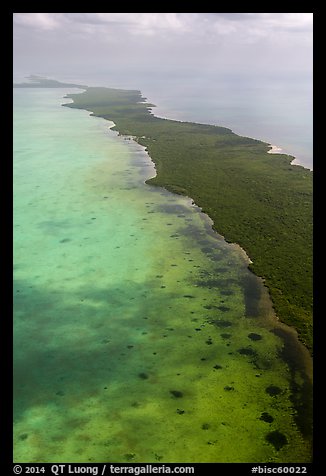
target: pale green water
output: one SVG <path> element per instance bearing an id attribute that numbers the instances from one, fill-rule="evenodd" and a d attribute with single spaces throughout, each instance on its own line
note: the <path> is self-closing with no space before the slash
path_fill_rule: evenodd
<path id="1" fill-rule="evenodd" d="M 304 462 L 309 461 L 311 449 L 304 438 L 306 421 L 292 404 L 298 402 L 307 414 L 310 391 L 303 364 L 304 354 L 281 326 L 276 333 L 265 290 L 247 269 L 246 260 L 236 246 L 227 244 L 212 231 L 208 219 L 187 199 L 144 184 L 144 180 L 154 174 L 154 169 L 142 147 L 108 130 L 108 121 L 88 116 L 87 112 L 60 107 L 67 90 L 17 89 L 14 93 L 14 360 L 14 461 L 19 462 Z M 286 363 L 283 357 L 294 353 L 299 360 Z"/>

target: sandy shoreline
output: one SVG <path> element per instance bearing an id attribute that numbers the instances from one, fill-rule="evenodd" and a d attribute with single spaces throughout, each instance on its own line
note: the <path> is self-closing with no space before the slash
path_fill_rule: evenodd
<path id="1" fill-rule="evenodd" d="M 281 147 L 271 144 L 269 144 L 270 148 L 271 149 L 267 151 L 267 153 L 272 154 L 283 154 L 290 155 L 284 151 Z M 313 169 L 301 163 L 299 159 L 296 157 L 292 156 L 293 158 L 293 159 L 290 164 L 294 166 L 300 166 L 312 171 Z"/>
<path id="2" fill-rule="evenodd" d="M 275 145 L 270 144 L 268 145 L 272 148 L 267 152 L 270 154 L 275 154 L 282 153 L 282 151 L 283 149 Z"/>

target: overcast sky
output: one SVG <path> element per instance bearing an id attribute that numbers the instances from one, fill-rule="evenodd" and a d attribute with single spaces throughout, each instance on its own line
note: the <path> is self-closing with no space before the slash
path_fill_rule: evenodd
<path id="1" fill-rule="evenodd" d="M 189 71 L 219 71 L 223 74 L 251 74 L 254 70 L 258 74 L 267 71 L 282 71 L 282 74 L 312 74 L 312 13 L 14 13 L 14 77 L 34 73 L 73 79 L 99 75 L 142 71 L 169 74 L 183 74 Z"/>

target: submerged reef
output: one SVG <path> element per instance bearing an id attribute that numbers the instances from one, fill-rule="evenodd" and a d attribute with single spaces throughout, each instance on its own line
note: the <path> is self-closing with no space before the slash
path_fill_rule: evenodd
<path id="1" fill-rule="evenodd" d="M 300 166 L 291 165 L 293 157 L 282 154 L 268 154 L 271 145 L 261 141 L 237 135 L 228 128 L 189 122 L 183 122 L 156 117 L 152 112 L 154 105 L 145 102 L 139 91 L 115 89 L 100 87 L 90 87 L 82 94 L 68 94 L 74 101 L 65 106 L 90 110 L 96 116 L 115 121 L 114 129 L 121 134 L 134 137 L 137 142 L 145 147 L 156 167 L 156 176 L 146 181 L 152 185 L 162 186 L 172 192 L 189 196 L 213 219 L 213 227 L 230 242 L 238 243 L 247 253 L 251 260 L 250 269 L 263 279 L 269 290 L 277 316 L 285 323 L 295 327 L 303 343 L 312 351 L 312 172 Z M 205 252 L 209 254 L 210 250 L 205 246 Z"/>

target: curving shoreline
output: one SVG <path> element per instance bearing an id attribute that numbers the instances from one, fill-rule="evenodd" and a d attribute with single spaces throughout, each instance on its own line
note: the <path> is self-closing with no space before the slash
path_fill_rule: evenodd
<path id="1" fill-rule="evenodd" d="M 229 242 L 238 243 L 246 252 L 252 261 L 249 267 L 254 273 L 262 278 L 269 291 L 276 313 L 280 320 L 296 329 L 302 342 L 312 351 L 312 172 L 301 166 L 291 164 L 293 157 L 277 153 L 272 161 L 268 152 L 271 146 L 263 141 L 239 136 L 227 128 L 195 123 L 175 121 L 156 117 L 151 112 L 153 105 L 141 101 L 141 92 L 106 88 L 88 88 L 84 93 L 67 95 L 75 101 L 66 107 L 88 109 L 93 115 L 114 121 L 116 130 L 122 135 L 132 135 L 138 143 L 144 146 L 154 163 L 157 175 L 146 182 L 151 184 L 161 186 L 172 192 L 189 196 L 213 220 L 213 228 Z"/>
<path id="2" fill-rule="evenodd" d="M 238 243 L 250 259 L 249 268 L 262 279 L 269 291 L 276 314 L 281 321 L 295 328 L 298 332 L 300 339 L 312 352 L 312 172 L 302 166 L 292 164 L 293 156 L 282 154 L 268 143 L 235 134 L 229 128 L 190 122 L 184 122 L 157 117 L 152 112 L 153 104 L 146 103 L 140 91 L 90 87 L 81 93 L 66 95 L 75 102 L 64 106 L 89 110 L 95 116 L 114 121 L 116 125 L 111 128 L 123 135 L 133 136 L 138 143 L 144 146 L 155 165 L 156 176 L 146 181 L 152 185 L 161 186 L 172 192 L 189 196 L 211 219 L 213 228 L 229 242 Z M 46 82 L 39 81 L 39 87 L 48 87 Z"/>

